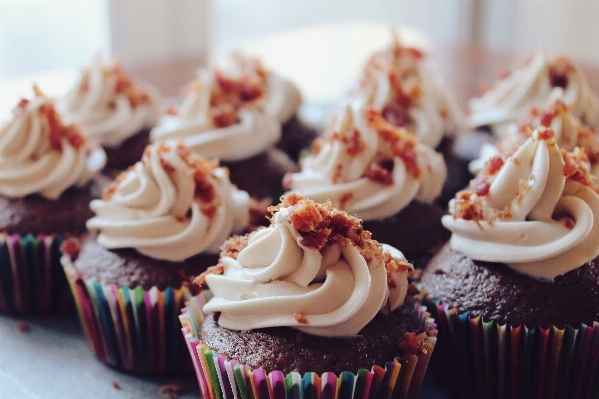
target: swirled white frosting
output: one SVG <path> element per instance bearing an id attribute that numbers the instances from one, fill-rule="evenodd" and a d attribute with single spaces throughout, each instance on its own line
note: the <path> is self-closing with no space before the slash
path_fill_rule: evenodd
<path id="1" fill-rule="evenodd" d="M 450 243 L 453 249 L 477 260 L 504 263 L 519 272 L 536 278 L 549 280 L 576 268 L 599 255 L 599 196 L 593 188 L 566 177 L 564 157 L 552 139 L 540 140 L 536 131 L 532 138 L 528 139 L 504 165 L 495 176 L 488 177 L 490 184 L 487 195 L 470 194 L 465 206 L 475 206 L 474 214 L 461 212 L 460 193 L 450 203 L 450 215 L 442 217 L 443 224 L 453 232 Z M 582 162 L 584 168 L 590 167 Z"/>
<path id="2" fill-rule="evenodd" d="M 516 122 L 528 112 L 533 106 L 542 107 L 548 100 L 553 90 L 559 87 L 563 88 L 563 101 L 567 104 L 571 104 L 573 115 L 579 118 L 588 126 L 593 126 L 597 124 L 599 116 L 599 101 L 591 90 L 582 72 L 568 60 L 562 57 L 556 57 L 544 50 L 539 50 L 534 55 L 531 60 L 522 67 L 513 71 L 510 75 L 498 82 L 495 87 L 485 93 L 482 97 L 471 99 L 469 104 L 470 114 L 467 120 L 470 127 L 488 126 L 492 127 L 494 132 L 501 132 L 508 124 Z"/>
<path id="3" fill-rule="evenodd" d="M 254 234 L 236 259 L 225 257 L 220 260 L 226 267 L 222 275 L 210 274 L 206 276 L 206 281 L 214 296 L 204 307 L 206 313 L 220 312 L 219 325 L 234 330 L 247 330 L 266 327 L 289 326 L 310 334 L 324 336 L 351 336 L 356 334 L 380 311 L 391 311 L 403 304 L 408 285 L 406 271 L 395 271 L 389 276 L 393 283 L 388 283 L 387 270 L 382 260 L 377 258 L 367 262 L 357 247 L 348 240 L 344 243 L 328 243 L 321 251 L 300 244 L 302 236 L 294 228 L 288 217 L 290 209 L 283 209 L 276 214 L 273 225 Z M 398 259 L 404 258 L 400 251 L 386 245 L 383 249 Z"/>
<path id="4" fill-rule="evenodd" d="M 242 230 L 249 222 L 249 195 L 230 183 L 226 170 L 222 168 L 193 167 L 195 163 L 207 161 L 188 159 L 188 150 L 181 146 L 169 146 L 157 144 L 148 147 L 143 159 L 121 175 L 105 199 L 92 201 L 90 207 L 97 215 L 87 222 L 89 230 L 99 230 L 98 244 L 110 249 L 131 247 L 145 255 L 159 259 L 180 261 L 203 252 L 217 253 L 220 245 L 232 232 Z M 201 179 L 198 183 L 198 173 Z"/>
<path id="5" fill-rule="evenodd" d="M 27 195 L 37 193 L 49 199 L 56 199 L 70 186 L 83 186 L 105 166 L 106 156 L 102 148 L 80 136 L 78 130 L 73 126 L 64 126 L 55 110 L 53 102 L 36 89 L 38 95 L 31 101 L 22 100 L 21 104 L 15 109 L 13 119 L 4 123 L 0 129 L 0 195 L 8 197 L 23 197 Z"/>
<path id="6" fill-rule="evenodd" d="M 394 215 L 415 199 L 426 202 L 433 202 L 440 194 L 447 175 L 447 169 L 442 155 L 437 153 L 429 147 L 416 141 L 414 148 L 418 171 L 417 177 L 402 158 L 393 153 L 393 145 L 381 136 L 377 126 L 365 116 L 370 111 L 360 106 L 358 101 L 342 108 L 342 113 L 330 130 L 324 133 L 330 137 L 323 144 L 317 154 L 308 156 L 302 160 L 300 172 L 292 175 L 290 189 L 318 202 L 332 201 L 333 205 L 363 220 L 371 220 Z M 368 177 L 369 168 L 386 160 L 391 164 L 391 184 L 385 184 Z M 401 130 L 387 124 L 387 132 Z M 356 144 L 362 148 L 355 150 Z M 414 138 L 406 132 L 409 137 Z"/>
<path id="7" fill-rule="evenodd" d="M 404 47 L 396 37 L 394 41 L 386 50 L 375 53 L 365 68 L 358 94 L 365 102 L 367 106 L 383 111 L 383 115 L 396 112 L 403 121 L 400 125 L 404 126 L 417 135 L 421 142 L 433 148 L 437 146 L 445 135 L 453 135 L 463 123 L 463 117 L 456 102 L 443 82 L 439 74 L 425 61 L 423 53 L 416 49 Z M 395 118 L 392 114 L 388 120 L 392 123 Z"/>
<path id="8" fill-rule="evenodd" d="M 287 80 L 277 75 L 265 72 L 256 60 L 238 56 L 233 58 L 232 66 L 224 72 L 202 69 L 198 71 L 198 78 L 175 115 L 165 115 L 158 126 L 151 131 L 151 141 L 175 139 L 184 139 L 185 144 L 201 155 L 229 161 L 245 159 L 260 153 L 275 144 L 281 138 L 281 125 L 294 115 L 301 102 L 301 97 L 297 87 Z M 250 100 L 235 98 L 220 100 L 214 98 L 222 95 L 217 74 L 233 81 L 240 82 L 248 76 L 252 76 L 255 87 L 260 91 L 260 95 Z M 232 124 L 222 127 L 215 123 L 210 112 L 217 101 L 231 101 L 227 104 L 233 108 L 237 120 Z"/>
<path id="9" fill-rule="evenodd" d="M 148 84 L 141 85 L 137 82 L 132 82 L 130 78 L 116 61 L 105 63 L 98 55 L 90 65 L 82 71 L 81 78 L 67 94 L 60 104 L 61 110 L 65 116 L 65 120 L 79 124 L 84 135 L 100 140 L 105 147 L 117 147 L 125 140 L 145 128 L 151 128 L 157 124 L 160 116 L 159 104 L 160 100 L 158 91 L 152 86 Z"/>

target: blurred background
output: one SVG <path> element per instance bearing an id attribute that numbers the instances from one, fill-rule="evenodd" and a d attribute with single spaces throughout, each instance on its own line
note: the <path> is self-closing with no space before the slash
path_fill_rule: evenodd
<path id="1" fill-rule="evenodd" d="M 330 94 L 368 53 L 383 46 L 382 40 L 389 40 L 388 34 L 381 35 L 379 29 L 399 25 L 423 31 L 435 51 L 461 51 L 479 49 L 521 60 L 538 47 L 548 47 L 585 65 L 599 65 L 599 0 L 555 0 L 533 1 L 511 0 L 195 0 L 120 0 L 54 1 L 0 0 L 0 110 L 11 109 L 16 97 L 30 94 L 17 92 L 29 87 L 32 80 L 42 81 L 39 86 L 54 95 L 69 86 L 78 67 L 86 65 L 98 51 L 106 56 L 117 54 L 128 68 L 155 84 L 168 95 L 174 94 L 174 87 L 192 79 L 194 67 L 208 63 L 235 48 L 251 49 L 271 55 L 269 61 L 288 74 L 301 74 L 305 83 L 299 82 L 310 100 L 329 101 Z M 166 65 L 172 75 L 166 82 L 161 74 Z M 332 79 L 340 82 L 334 87 L 323 87 Z"/>

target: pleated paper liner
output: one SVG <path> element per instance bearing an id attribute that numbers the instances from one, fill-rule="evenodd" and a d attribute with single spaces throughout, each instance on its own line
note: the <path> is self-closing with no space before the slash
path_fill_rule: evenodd
<path id="1" fill-rule="evenodd" d="M 203 399 L 383 399 L 418 398 L 426 370 L 436 342 L 435 331 L 426 339 L 426 352 L 418 355 L 407 355 L 381 366 L 375 365 L 371 370 L 361 369 L 356 373 L 346 371 L 337 376 L 331 372 L 325 372 L 320 376 L 312 372 L 301 373 L 291 372 L 286 375 L 280 371 L 273 371 L 267 375 L 263 369 L 252 369 L 234 360 L 229 360 L 201 343 L 196 334 L 205 316 L 202 310 L 203 306 L 210 297 L 210 293 L 205 291 L 187 302 L 180 317 L 187 346 L 193 362 Z M 424 307 L 417 307 L 418 315 L 427 329 L 434 330 L 436 326 Z"/>
<path id="2" fill-rule="evenodd" d="M 60 250 L 64 237 L 56 235 L 36 235 L 28 234 L 24 236 L 14 234 L 10 235 L 4 232 L 0 236 L 0 312 L 17 316 L 32 315 L 43 315 L 65 313 L 72 309 L 72 302 L 68 284 L 61 266 L 60 259 L 62 255 Z"/>
<path id="3" fill-rule="evenodd" d="M 584 399 L 599 398 L 599 323 L 595 322 L 592 327 L 582 324 L 578 327 L 566 326 L 563 330 L 552 326 L 546 329 L 539 326 L 532 328 L 501 325 L 494 321 L 484 321 L 481 317 L 471 318 L 468 313 L 458 314 L 458 310 L 437 301 L 427 303 L 438 323 L 439 339 L 433 364 L 439 383 L 455 397 L 465 398 L 504 399 L 513 398 Z"/>
<path id="4" fill-rule="evenodd" d="M 118 286 L 114 284 L 106 284 L 94 278 L 85 278 L 76 269 L 68 256 L 64 256 L 63 261 L 64 272 L 68 278 L 83 329 L 92 351 L 99 360 L 113 367 L 130 372 L 145 374 L 159 374 L 168 375 L 190 372 L 192 368 L 184 341 L 181 337 L 180 326 L 177 317 L 186 300 L 192 296 L 188 287 L 184 285 L 177 289 L 169 287 L 163 291 L 155 287 L 145 291 L 140 285 L 134 288 Z"/>

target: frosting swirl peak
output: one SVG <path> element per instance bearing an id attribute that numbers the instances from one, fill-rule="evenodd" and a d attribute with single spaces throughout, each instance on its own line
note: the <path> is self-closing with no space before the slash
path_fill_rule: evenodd
<path id="1" fill-rule="evenodd" d="M 599 255 L 599 199 L 594 180 L 590 173 L 590 165 L 583 151 L 577 148 L 571 153 L 559 149 L 554 139 L 555 133 L 551 128 L 540 127 L 517 150 L 513 155 L 506 158 L 497 157 L 472 181 L 470 190 L 459 192 L 450 203 L 450 215 L 442 217 L 443 224 L 453 232 L 450 243 L 453 249 L 473 259 L 492 262 L 502 262 L 519 272 L 536 278 L 550 280 L 580 266 Z"/>
<path id="2" fill-rule="evenodd" d="M 301 101 L 301 97 L 298 90 L 291 82 L 265 70 L 257 59 L 234 54 L 229 68 L 212 70 L 200 69 L 197 74 L 197 79 L 190 85 L 188 94 L 179 108 L 171 115 L 165 115 L 158 126 L 151 131 L 152 141 L 175 139 L 183 139 L 186 145 L 199 154 L 208 157 L 217 157 L 223 160 L 232 161 L 248 158 L 262 152 L 276 143 L 281 138 L 281 124 L 285 122 L 295 113 Z"/>
<path id="3" fill-rule="evenodd" d="M 147 84 L 143 86 L 139 83 L 134 81 L 122 67 L 118 61 L 106 62 L 98 55 L 89 66 L 83 70 L 80 79 L 62 101 L 60 105 L 67 120 L 79 124 L 83 133 L 87 136 L 99 139 L 106 147 L 115 147 L 119 145 L 126 139 L 145 128 L 151 128 L 158 122 L 159 114 L 159 95 L 156 89 Z"/>
<path id="4" fill-rule="evenodd" d="M 272 210 L 276 211 L 270 227 L 241 238 L 236 237 L 224 245 L 219 266 L 199 277 L 199 282 L 206 282 L 214 296 L 204 307 L 206 313 L 221 312 L 219 324 L 229 329 L 246 330 L 265 327 L 288 326 L 313 335 L 330 336 L 351 336 L 357 333 L 380 311 L 392 311 L 403 303 L 407 290 L 407 272 L 411 266 L 399 251 L 370 239 L 370 234 L 363 230 L 358 220 L 332 208 L 330 203 L 320 205 L 292 193 L 282 198 L 283 203 Z"/>
<path id="5" fill-rule="evenodd" d="M 147 147 L 142 160 L 120 175 L 105 193 L 103 200 L 93 200 L 89 206 L 98 215 L 86 222 L 89 230 L 99 230 L 98 243 L 108 249 L 131 247 L 145 255 L 160 259 L 180 261 L 202 252 L 217 253 L 220 245 L 233 231 L 241 231 L 249 222 L 249 195 L 230 183 L 227 171 L 216 164 L 194 155 L 188 148 L 181 144 L 171 146 L 160 143 Z"/>
<path id="6" fill-rule="evenodd" d="M 318 202 L 332 201 L 333 205 L 366 221 L 394 215 L 414 199 L 432 203 L 439 194 L 447 175 L 447 170 L 442 156 L 427 146 L 419 143 L 417 138 L 411 134 L 404 128 L 398 128 L 388 123 L 377 110 L 362 108 L 357 101 L 343 108 L 340 116 L 325 134 L 326 139 L 315 141 L 313 154 L 303 159 L 301 172 L 292 175 L 289 182 L 292 189 Z"/>
<path id="7" fill-rule="evenodd" d="M 56 199 L 68 188 L 74 185 L 83 186 L 105 166 L 106 156 L 101 147 L 83 137 L 75 125 L 64 125 L 56 110 L 53 101 L 45 97 L 38 88 L 34 86 L 36 97 L 31 100 L 22 99 L 13 112 L 14 117 L 0 127 L 0 195 L 8 197 L 23 197 L 27 195 L 37 193 L 49 199 Z"/>

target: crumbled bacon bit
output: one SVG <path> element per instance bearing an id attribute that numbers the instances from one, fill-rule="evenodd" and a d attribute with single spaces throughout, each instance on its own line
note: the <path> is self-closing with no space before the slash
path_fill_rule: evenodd
<path id="1" fill-rule="evenodd" d="M 120 390 L 121 390 L 121 387 L 119 383 L 117 382 L 113 382 L 112 384 L 115 389 Z"/>
<path id="2" fill-rule="evenodd" d="M 369 167 L 365 173 L 365 177 L 374 182 L 384 185 L 389 185 L 393 184 L 393 177 L 392 173 L 378 164 L 374 162 L 369 165 Z"/>
<path id="3" fill-rule="evenodd" d="M 536 131 L 536 138 L 540 140 L 545 140 L 545 141 L 553 139 L 555 136 L 555 131 L 552 129 L 547 127 L 541 126 L 539 126 Z"/>
<path id="4" fill-rule="evenodd" d="M 24 321 L 19 321 L 17 324 L 17 328 L 22 332 L 28 332 L 30 329 L 29 325 Z"/>
<path id="5" fill-rule="evenodd" d="M 183 386 L 179 383 L 175 382 L 175 383 L 169 385 L 165 385 L 159 388 L 159 392 L 164 395 L 166 395 L 167 398 L 172 399 L 176 399 L 185 391 Z"/>
<path id="6" fill-rule="evenodd" d="M 361 153 L 366 147 L 365 143 L 362 141 L 360 132 L 354 128 L 350 136 L 349 137 L 345 136 L 342 137 L 341 140 L 345 145 L 346 151 L 349 155 L 357 155 Z"/>
<path id="7" fill-rule="evenodd" d="M 172 165 L 167 161 L 163 158 L 160 158 L 161 167 L 162 167 L 167 174 L 173 174 L 175 171 L 176 170 L 174 166 Z"/>
<path id="8" fill-rule="evenodd" d="M 475 194 L 479 196 L 484 196 L 488 194 L 490 188 L 490 184 L 487 178 L 483 176 L 478 176 L 470 181 L 470 187 Z"/>
<path id="9" fill-rule="evenodd" d="M 115 193 L 117 189 L 119 184 L 126 178 L 129 172 L 133 170 L 133 166 L 130 166 L 129 168 L 119 174 L 111 184 L 107 186 L 103 194 L 103 195 L 102 199 L 105 201 L 109 200 L 114 194 Z"/>
<path id="10" fill-rule="evenodd" d="M 242 236 L 235 235 L 227 239 L 221 246 L 220 258 L 229 257 L 233 259 L 237 259 L 239 252 L 245 248 L 248 244 L 249 240 L 253 233 Z"/>
<path id="11" fill-rule="evenodd" d="M 346 193 L 341 196 L 339 200 L 339 208 L 340 210 L 344 210 L 346 207 L 347 202 L 349 202 L 353 197 L 353 193 L 349 192 L 351 193 Z"/>
<path id="12" fill-rule="evenodd" d="M 62 140 L 65 139 L 70 145 L 76 149 L 78 149 L 87 142 L 86 141 L 85 137 L 80 133 L 78 128 L 73 124 L 67 125 L 63 125 L 60 117 L 55 108 L 53 103 L 49 102 L 45 102 L 39 109 L 38 112 L 45 118 L 49 131 L 48 133 L 51 147 L 58 151 L 62 150 Z"/>
<path id="13" fill-rule="evenodd" d="M 197 285 L 201 286 L 205 285 L 207 275 L 212 274 L 218 275 L 223 273 L 225 269 L 225 265 L 223 264 L 217 264 L 219 265 L 207 267 L 207 270 L 194 279 L 194 283 Z"/>
<path id="14" fill-rule="evenodd" d="M 323 139 L 319 137 L 317 137 L 311 144 L 311 148 L 313 155 L 318 155 L 320 152 L 324 143 Z"/>
<path id="15" fill-rule="evenodd" d="M 17 105 L 13 110 L 13 115 L 16 116 L 23 114 L 23 113 L 25 110 L 25 109 L 29 103 L 29 100 L 25 99 L 21 99 Z"/>
<path id="16" fill-rule="evenodd" d="M 406 49 L 405 47 L 406 52 L 416 59 L 422 59 L 424 56 L 423 52 L 420 50 L 416 48 L 411 47 L 407 47 Z"/>
<path id="17" fill-rule="evenodd" d="M 564 226 L 569 229 L 572 229 L 574 226 L 574 224 L 570 218 L 565 218 L 564 221 Z"/>
<path id="18" fill-rule="evenodd" d="M 335 172 L 332 177 L 332 183 L 335 184 L 338 182 L 341 175 L 342 170 L 343 166 L 342 164 L 337 164 L 336 167 Z"/>
<path id="19" fill-rule="evenodd" d="M 163 112 L 167 115 L 176 116 L 178 113 L 178 108 L 176 104 L 172 103 L 171 103 L 167 105 Z"/>
<path id="20" fill-rule="evenodd" d="M 382 115 L 387 122 L 394 126 L 399 127 L 404 127 L 408 126 L 413 123 L 413 121 L 409 114 L 396 107 L 390 105 L 386 105 L 382 111 Z"/>
<path id="21" fill-rule="evenodd" d="M 549 76 L 550 82 L 552 87 L 560 87 L 565 89 L 568 84 L 568 75 L 575 70 L 574 66 L 567 58 L 563 57 L 557 57 L 554 61 L 549 68 Z"/>
<path id="22" fill-rule="evenodd" d="M 209 113 L 214 125 L 220 128 L 228 127 L 239 122 L 237 114 L 237 110 L 230 104 L 224 104 L 210 109 Z"/>
<path id="23" fill-rule="evenodd" d="M 78 256 L 81 248 L 78 240 L 74 238 L 67 238 L 62 244 L 60 248 L 61 253 L 68 255 L 69 255 L 72 261 L 76 259 L 77 259 Z"/>
<path id="24" fill-rule="evenodd" d="M 427 338 L 427 334 L 424 332 L 418 334 L 411 332 L 405 332 L 404 335 L 405 340 L 399 344 L 399 349 L 407 353 L 411 354 L 426 353 L 426 347 L 425 342 Z"/>
<path id="25" fill-rule="evenodd" d="M 400 77 L 396 71 L 390 71 L 388 77 L 393 96 L 390 102 L 402 109 L 407 110 L 418 105 L 420 98 L 424 95 L 424 90 L 417 79 L 408 77 Z"/>
<path id="26" fill-rule="evenodd" d="M 382 116 L 380 112 L 374 109 L 367 109 L 366 116 L 370 124 L 377 132 L 379 137 L 383 140 L 389 143 L 389 154 L 380 154 L 388 158 L 392 158 L 399 157 L 404 162 L 406 169 L 414 178 L 419 179 L 421 175 L 417 160 L 416 146 L 417 144 L 416 138 L 405 129 L 395 127 L 389 124 Z"/>
<path id="27" fill-rule="evenodd" d="M 454 205 L 452 211 L 452 215 L 454 219 L 460 218 L 466 220 L 481 221 L 483 217 L 482 203 L 481 198 L 471 191 L 464 190 L 457 193 L 455 197 Z"/>
<path id="28" fill-rule="evenodd" d="M 498 72 L 498 80 L 502 80 L 510 76 L 511 74 L 511 72 L 506 70 L 502 70 Z"/>
<path id="29" fill-rule="evenodd" d="M 546 127 L 550 127 L 553 120 L 558 114 L 558 110 L 557 109 L 553 109 L 542 113 L 540 117 L 540 123 L 541 125 Z"/>
<path id="30" fill-rule="evenodd" d="M 571 153 L 564 150 L 560 150 L 565 164 L 564 169 L 564 174 L 566 178 L 580 183 L 589 187 L 594 190 L 599 192 L 595 179 L 590 172 L 590 164 L 584 150 L 578 147 L 576 147 Z"/>
<path id="31" fill-rule="evenodd" d="M 297 312 L 299 313 L 294 313 L 294 316 L 297 322 L 301 324 L 308 324 L 308 322 L 306 318 L 305 319 L 305 314 L 302 312 Z"/>
<path id="32" fill-rule="evenodd" d="M 112 72 L 116 78 L 115 91 L 118 93 L 123 93 L 127 98 L 132 108 L 135 108 L 142 104 L 146 104 L 151 102 L 149 94 L 140 86 L 135 83 L 130 76 L 117 61 L 114 65 Z"/>
<path id="33" fill-rule="evenodd" d="M 496 174 L 503 166 L 504 165 L 504 161 L 502 157 L 498 155 L 492 157 L 485 162 L 483 169 L 480 174 L 486 176 L 492 176 Z"/>

